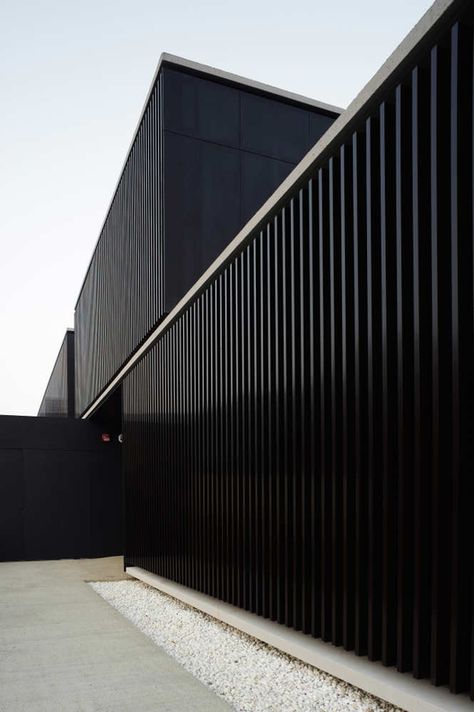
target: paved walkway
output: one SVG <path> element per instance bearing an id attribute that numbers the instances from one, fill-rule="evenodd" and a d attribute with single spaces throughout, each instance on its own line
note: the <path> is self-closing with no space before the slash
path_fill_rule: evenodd
<path id="1" fill-rule="evenodd" d="M 152 712 L 224 712 L 230 708 L 103 600 L 86 584 L 85 580 L 111 580 L 124 578 L 121 557 L 103 559 L 0 563 L 0 712 Z"/>

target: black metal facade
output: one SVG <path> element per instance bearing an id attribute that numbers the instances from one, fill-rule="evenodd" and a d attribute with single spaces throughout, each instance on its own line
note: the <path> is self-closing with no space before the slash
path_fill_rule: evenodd
<path id="1" fill-rule="evenodd" d="M 75 317 L 76 347 L 76 410 L 80 415 L 163 315 L 163 225 L 161 118 L 162 107 L 159 78 L 150 95 L 143 118 L 130 151 L 92 259 L 76 306 Z"/>
<path id="2" fill-rule="evenodd" d="M 165 314 L 172 308 L 335 119 L 337 114 L 251 90 L 172 65 L 163 64 L 153 87 L 102 230 L 77 303 L 75 316 L 77 413 L 82 414 Z"/>
<path id="3" fill-rule="evenodd" d="M 457 2 L 321 155 L 289 196 L 177 318 L 123 382 L 126 496 L 126 561 L 344 648 L 458 691 L 474 690 L 473 619 L 473 388 L 474 384 L 473 135 L 473 28 L 471 3 Z"/>
<path id="4" fill-rule="evenodd" d="M 67 330 L 64 338 L 39 408 L 38 416 L 71 417 L 75 417 L 75 367 L 74 334 L 74 330 Z"/>
<path id="5" fill-rule="evenodd" d="M 163 142 L 164 146 L 165 244 L 165 311 L 169 312 L 204 272 L 333 122 L 337 115 L 315 110 L 310 107 L 285 102 L 275 96 L 256 93 L 207 78 L 165 67 L 162 71 L 164 106 Z"/>

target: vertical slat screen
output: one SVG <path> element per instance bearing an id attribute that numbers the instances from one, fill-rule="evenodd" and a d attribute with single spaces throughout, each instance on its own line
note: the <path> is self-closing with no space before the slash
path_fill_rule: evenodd
<path id="1" fill-rule="evenodd" d="M 473 389 L 474 385 L 473 232 L 473 51 L 472 12 L 453 22 L 412 60 L 333 151 L 315 164 L 310 175 L 176 319 L 124 381 L 124 399 L 127 536 L 126 561 L 369 658 L 448 686 L 454 692 L 474 690 L 473 619 Z"/>

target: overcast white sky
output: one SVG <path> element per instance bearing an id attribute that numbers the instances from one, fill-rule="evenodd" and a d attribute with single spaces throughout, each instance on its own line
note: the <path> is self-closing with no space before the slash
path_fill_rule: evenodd
<path id="1" fill-rule="evenodd" d="M 347 106 L 430 5 L 429 0 L 242 0 L 232 3 L 221 0 L 0 0 L 0 413 L 35 415 L 66 328 L 73 325 L 74 304 L 161 51 L 166 51 L 341 106 Z"/>

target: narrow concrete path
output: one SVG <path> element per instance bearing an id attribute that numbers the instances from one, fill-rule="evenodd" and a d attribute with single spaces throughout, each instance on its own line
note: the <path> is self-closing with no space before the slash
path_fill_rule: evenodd
<path id="1" fill-rule="evenodd" d="M 229 707 L 104 601 L 84 582 L 88 580 L 112 580 L 124 578 L 122 557 L 103 559 L 0 563 L 0 712 L 9 712 L 212 712 L 229 711 Z"/>

